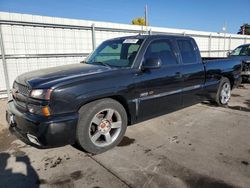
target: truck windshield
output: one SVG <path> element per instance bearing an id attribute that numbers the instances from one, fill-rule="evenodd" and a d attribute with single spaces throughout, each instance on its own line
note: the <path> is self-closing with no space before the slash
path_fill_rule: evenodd
<path id="1" fill-rule="evenodd" d="M 139 49 L 141 45 L 143 40 L 141 39 L 132 38 L 128 38 L 126 39 L 121 39 L 109 40 L 104 42 L 86 59 L 86 63 L 89 64 L 97 64 L 106 66 L 117 67 L 130 67 L 133 63 Z"/>
<path id="2" fill-rule="evenodd" d="M 250 56 L 250 45 L 245 45 L 247 46 L 241 46 L 232 51 L 230 55 L 233 56 Z"/>

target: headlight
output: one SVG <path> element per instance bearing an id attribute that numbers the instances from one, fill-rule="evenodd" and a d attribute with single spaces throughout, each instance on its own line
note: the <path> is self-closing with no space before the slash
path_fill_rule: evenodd
<path id="1" fill-rule="evenodd" d="M 48 106 L 43 106 L 31 104 L 27 104 L 29 105 L 27 106 L 30 113 L 35 114 L 42 115 L 46 116 L 46 117 L 51 115 L 50 110 Z"/>
<path id="2" fill-rule="evenodd" d="M 50 94 L 51 96 L 52 89 L 34 89 L 36 90 L 32 90 L 30 96 L 33 98 L 47 100 L 51 99 L 50 98 Z"/>

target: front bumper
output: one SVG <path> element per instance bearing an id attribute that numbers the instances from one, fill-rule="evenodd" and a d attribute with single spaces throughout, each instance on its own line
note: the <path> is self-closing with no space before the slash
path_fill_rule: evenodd
<path id="1" fill-rule="evenodd" d="M 19 139 L 23 141 L 27 144 L 34 146 L 38 148 L 47 148 L 63 146 L 69 144 L 74 144 L 76 137 L 76 127 L 78 120 L 78 113 L 65 114 L 51 117 L 43 117 L 36 115 L 19 111 L 15 106 L 13 101 L 8 101 L 8 108 L 6 112 L 6 119 L 9 125 L 10 131 L 16 135 Z"/>

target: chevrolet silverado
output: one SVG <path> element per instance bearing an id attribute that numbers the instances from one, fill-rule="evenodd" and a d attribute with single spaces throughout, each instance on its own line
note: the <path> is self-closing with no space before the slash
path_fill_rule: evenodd
<path id="1" fill-rule="evenodd" d="M 187 36 L 159 35 L 137 35 L 112 39 L 105 41 L 81 63 L 73 64 L 29 72 L 18 76 L 14 82 L 12 90 L 12 99 L 8 103 L 6 115 L 10 130 L 20 139 L 29 144 L 39 148 L 57 147 L 77 143 L 86 151 L 95 154 L 103 152 L 114 147 L 121 142 L 126 130 L 127 126 L 189 106 L 204 101 L 210 101 L 215 102 L 219 105 L 226 105 L 230 98 L 231 90 L 239 84 L 241 79 L 241 61 L 234 59 L 213 60 L 205 61 L 201 58 L 199 50 L 194 39 Z"/>

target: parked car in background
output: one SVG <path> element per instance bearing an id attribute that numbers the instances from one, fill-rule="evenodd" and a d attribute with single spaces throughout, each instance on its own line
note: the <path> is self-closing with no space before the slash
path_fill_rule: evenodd
<path id="1" fill-rule="evenodd" d="M 245 81 L 250 82 L 250 44 L 246 44 L 242 45 L 233 50 L 230 54 L 229 52 L 229 57 L 234 59 L 239 60 L 242 62 L 242 71 L 241 76 L 242 74 L 242 80 Z"/>
<path id="2" fill-rule="evenodd" d="M 136 35 L 138 36 L 122 37 L 105 41 L 82 63 L 68 65 L 29 72 L 16 77 L 12 91 L 13 99 L 9 101 L 6 116 L 11 131 L 26 142 L 40 148 L 54 147 L 77 143 L 88 152 L 96 154 L 106 151 L 114 147 L 122 140 L 128 125 L 132 124 L 174 111 L 206 100 L 214 101 L 219 105 L 226 105 L 230 98 L 232 89 L 241 82 L 241 61 L 237 59 L 229 59 L 205 61 L 201 58 L 200 52 L 194 39 L 186 36 L 160 35 Z"/>

